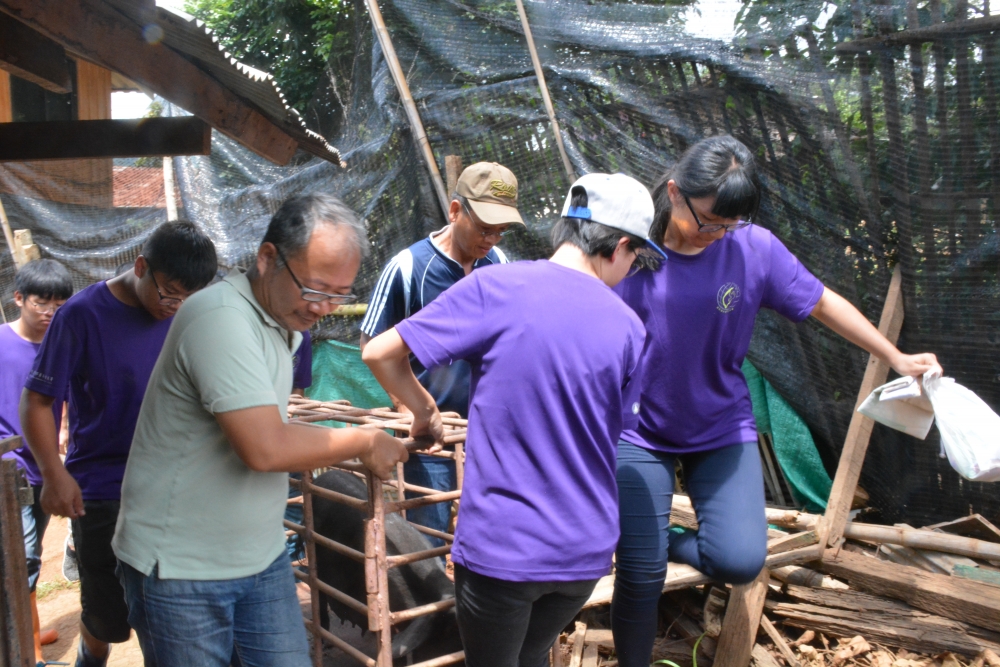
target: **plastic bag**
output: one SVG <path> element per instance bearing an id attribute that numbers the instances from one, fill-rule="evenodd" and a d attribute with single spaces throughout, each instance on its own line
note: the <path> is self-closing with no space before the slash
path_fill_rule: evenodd
<path id="1" fill-rule="evenodd" d="M 863 401 L 858 411 L 878 422 L 922 440 L 925 439 L 934 421 L 935 414 L 934 409 L 926 396 L 921 395 L 920 385 L 915 378 L 906 376 L 878 387 Z"/>
<path id="2" fill-rule="evenodd" d="M 933 376 L 928 372 L 923 379 L 924 390 L 933 407 L 941 437 L 942 456 L 946 455 L 952 467 L 965 478 L 974 481 L 1000 481 L 1000 417 L 972 391 L 956 383 L 953 378 Z"/>

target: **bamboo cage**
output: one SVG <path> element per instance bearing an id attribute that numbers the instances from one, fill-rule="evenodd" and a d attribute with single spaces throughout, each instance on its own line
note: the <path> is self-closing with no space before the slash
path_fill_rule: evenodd
<path id="1" fill-rule="evenodd" d="M 290 483 L 301 491 L 303 510 L 303 525 L 284 521 L 285 528 L 302 536 L 306 552 L 307 572 L 295 571 L 296 578 L 309 586 L 312 618 L 305 621 L 312 636 L 313 666 L 322 667 L 325 644 L 333 645 L 366 667 L 392 667 L 392 626 L 426 615 L 448 610 L 455 605 L 454 597 L 408 609 L 393 610 L 389 608 L 388 573 L 390 569 L 451 553 L 452 536 L 413 523 L 409 524 L 419 531 L 445 540 L 445 546 L 411 553 L 390 556 L 387 552 L 385 525 L 386 515 L 415 508 L 460 499 L 463 478 L 466 420 L 444 416 L 445 443 L 455 445 L 455 452 L 441 451 L 429 455 L 456 460 L 458 491 L 442 492 L 406 483 L 402 464 L 398 465 L 396 479 L 383 481 L 358 462 L 345 462 L 334 467 L 352 473 L 365 480 L 368 496 L 365 501 L 313 485 L 314 471 L 303 471 L 301 481 L 292 479 Z M 384 408 L 364 409 L 353 407 L 346 401 L 322 402 L 292 396 L 288 408 L 289 420 L 304 423 L 331 421 L 354 426 L 369 426 L 409 435 L 411 416 Z M 314 532 L 312 500 L 314 495 L 358 509 L 366 514 L 363 553 Z M 321 592 L 368 617 L 368 628 L 377 638 L 377 656 L 370 657 L 319 625 Z M 363 603 L 323 582 L 318 579 L 316 552 L 318 548 L 329 549 L 364 565 L 367 600 Z M 464 652 L 460 651 L 415 664 L 411 667 L 443 667 L 464 660 Z M 407 437 L 402 441 L 411 452 L 429 445 L 426 440 Z M 405 499 L 406 490 L 420 497 Z"/>

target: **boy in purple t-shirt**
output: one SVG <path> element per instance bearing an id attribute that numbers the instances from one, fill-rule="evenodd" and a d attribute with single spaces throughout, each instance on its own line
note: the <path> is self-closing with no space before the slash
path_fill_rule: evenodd
<path id="1" fill-rule="evenodd" d="M 43 259 L 30 262 L 20 269 L 15 277 L 14 301 L 20 310 L 20 318 L 0 327 L 0 413 L 0 440 L 22 434 L 18 412 L 22 389 L 31 369 L 43 338 L 55 313 L 73 293 L 72 279 L 64 266 L 55 260 Z M 54 629 L 41 633 L 36 603 L 35 591 L 41 567 L 42 543 L 49 517 L 42 509 L 40 498 L 42 479 L 36 463 L 27 445 L 4 454 L 2 458 L 16 460 L 33 491 L 33 503 L 22 508 L 22 519 L 29 585 L 36 662 L 44 661 L 40 646 L 55 642 L 59 637 Z M 52 415 L 55 423 L 60 423 L 63 403 L 57 400 L 52 407 Z"/>
<path id="2" fill-rule="evenodd" d="M 472 367 L 472 377 L 464 489 L 453 549 L 459 626 L 469 667 L 542 667 L 555 638 L 588 599 L 598 579 L 609 572 L 618 534 L 615 444 L 623 428 L 634 427 L 639 405 L 637 369 L 645 334 L 640 322 L 610 288 L 626 276 L 640 252 L 645 253 L 653 207 L 647 188 L 625 175 L 589 174 L 575 182 L 552 234 L 556 252 L 549 261 L 522 262 L 479 269 L 454 285 L 426 307 L 369 343 L 362 356 L 384 388 L 414 412 L 414 434 L 428 433 L 441 438 L 440 416 L 431 396 L 415 379 L 407 358 L 411 351 L 426 369 L 465 359 Z"/>
<path id="3" fill-rule="evenodd" d="M 20 412 L 24 433 L 42 475 L 41 505 L 46 512 L 71 518 L 81 583 L 81 638 L 76 667 L 104 666 L 112 644 L 127 641 L 130 634 L 124 594 L 115 572 L 116 560 L 111 545 L 119 509 L 121 483 L 143 395 L 174 314 L 188 296 L 212 281 L 218 263 L 213 243 L 190 222 L 165 222 L 150 235 L 132 271 L 86 288 L 67 301 L 54 316 L 25 385 Z M 64 464 L 58 456 L 56 423 L 52 418 L 52 404 L 68 393 L 70 441 Z"/>
<path id="4" fill-rule="evenodd" d="M 653 189 L 656 208 L 652 236 L 663 243 L 668 259 L 657 269 L 623 281 L 616 289 L 644 322 L 648 339 L 642 355 L 642 405 L 637 426 L 623 431 L 618 449 L 618 475 L 621 527 L 611 619 L 619 667 L 648 667 L 656 631 L 657 609 L 669 560 L 689 564 L 715 580 L 743 584 L 758 576 L 767 554 L 767 528 L 757 435 L 747 383 L 741 371 L 759 309 L 768 308 L 797 323 L 811 316 L 854 343 L 890 363 L 900 374 L 918 375 L 938 365 L 933 354 L 903 355 L 848 301 L 823 286 L 768 230 L 749 225 L 761 197 L 753 154 L 733 136 L 714 136 L 693 145 Z M 686 488 L 698 516 L 699 530 L 673 533 L 669 525 L 676 461 L 682 462 Z"/>

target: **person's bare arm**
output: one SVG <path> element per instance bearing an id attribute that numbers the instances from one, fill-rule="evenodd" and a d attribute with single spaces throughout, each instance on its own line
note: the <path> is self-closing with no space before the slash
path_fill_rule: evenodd
<path id="1" fill-rule="evenodd" d="M 926 353 L 910 355 L 902 353 L 873 326 L 856 307 L 831 289 L 825 287 L 824 292 L 811 315 L 842 337 L 874 355 L 888 364 L 901 375 L 920 376 L 928 370 L 936 369 L 939 375 L 943 373 L 934 353 Z"/>
<path id="2" fill-rule="evenodd" d="M 411 413 L 410 409 L 396 396 L 390 391 L 386 390 L 392 404 L 393 409 L 398 412 L 404 413 Z M 369 342 L 373 339 L 365 333 L 361 331 L 359 345 L 362 355 Z"/>
<path id="3" fill-rule="evenodd" d="M 414 414 L 411 436 L 416 437 L 430 435 L 436 443 L 434 449 L 439 449 L 443 441 L 443 427 L 440 414 L 433 398 L 419 382 L 413 373 L 409 360 L 410 349 L 394 328 L 369 341 L 362 352 L 362 358 L 382 387 L 396 400 L 397 399 Z"/>
<path id="4" fill-rule="evenodd" d="M 59 456 L 59 431 L 51 409 L 56 399 L 25 388 L 22 393 L 19 409 L 19 415 L 25 439 L 38 465 L 43 478 L 43 484 L 40 499 L 43 510 L 48 513 L 71 518 L 76 518 L 84 514 L 82 494 L 78 484 L 68 472 Z"/>
<path id="5" fill-rule="evenodd" d="M 269 405 L 218 413 L 214 415 L 229 442 L 243 463 L 252 470 L 263 472 L 294 472 L 328 466 L 357 457 L 380 478 L 389 479 L 397 462 L 407 460 L 408 454 L 401 442 L 381 430 L 363 427 L 338 429 L 320 428 L 302 424 L 288 424 L 282 421 L 277 406 Z"/>
<path id="6" fill-rule="evenodd" d="M 69 440 L 69 423 L 68 410 L 69 412 L 68 402 L 64 402 L 63 405 L 61 415 L 61 424 L 59 433 L 58 448 L 60 455 L 65 456 L 68 450 Z"/>

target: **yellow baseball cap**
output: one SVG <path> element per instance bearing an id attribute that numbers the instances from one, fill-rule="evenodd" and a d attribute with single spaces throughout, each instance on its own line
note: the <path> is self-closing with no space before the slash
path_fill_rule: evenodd
<path id="1" fill-rule="evenodd" d="M 517 207 L 518 186 L 516 178 L 511 170 L 497 163 L 489 162 L 479 162 L 466 168 L 459 177 L 456 187 L 456 193 L 467 199 L 470 207 L 484 224 L 501 225 L 517 223 L 525 225 Z"/>

